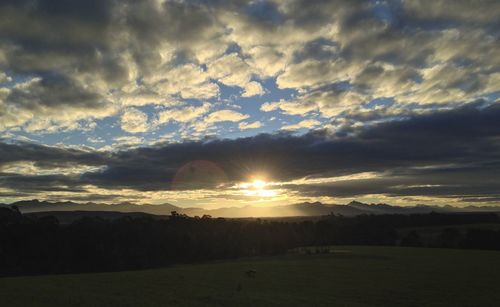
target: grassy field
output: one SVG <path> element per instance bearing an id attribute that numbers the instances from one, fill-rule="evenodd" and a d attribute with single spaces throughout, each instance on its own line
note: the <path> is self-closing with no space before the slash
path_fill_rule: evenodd
<path id="1" fill-rule="evenodd" d="M 333 247 L 333 254 L 305 255 L 294 255 L 180 266 L 154 270 L 111 273 L 8 278 L 0 278 L 0 306 L 14 306 L 165 306 L 369 306 L 500 306 L 500 252 L 386 247 Z M 247 277 L 245 273 L 249 269 L 257 272 L 255 277 Z"/>

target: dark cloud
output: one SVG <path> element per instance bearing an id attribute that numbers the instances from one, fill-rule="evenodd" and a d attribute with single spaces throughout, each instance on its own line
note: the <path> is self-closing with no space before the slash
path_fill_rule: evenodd
<path id="1" fill-rule="evenodd" d="M 57 108 L 62 106 L 69 105 L 73 108 L 89 108 L 93 109 L 106 108 L 103 97 L 98 94 L 89 91 L 80 84 L 63 76 L 52 75 L 30 81 L 26 85 L 13 88 L 5 99 L 7 103 L 26 109 L 42 112 L 44 108 Z"/>
<path id="2" fill-rule="evenodd" d="M 11 143 L 0 142 L 0 169 L 8 163 L 32 161 L 37 165 L 44 167 L 44 166 L 51 167 L 67 165 L 102 165 L 106 163 L 106 155 L 97 152 L 68 148 L 63 148 L 52 146 L 47 146 L 25 142 Z"/>
<path id="3" fill-rule="evenodd" d="M 329 39 L 321 38 L 307 42 L 304 47 L 296 52 L 294 56 L 295 62 L 300 62 L 306 59 L 324 60 L 326 59 L 330 60 L 335 59 L 338 55 L 338 44 L 333 41 L 327 40 Z"/>
<path id="4" fill-rule="evenodd" d="M 106 55 L 106 51 L 110 49 L 112 42 L 109 30 L 113 14 L 112 10 L 115 6 L 115 1 L 40 1 L 3 1 L 0 5 L 0 17 L 3 21 L 0 30 L 2 37 L 0 44 L 3 48 L 6 60 L 4 64 L 9 70 L 29 73 L 46 71 L 56 69 L 65 73 L 70 64 L 74 72 L 84 70 L 98 70 L 100 64 L 99 53 Z"/>
<path id="5" fill-rule="evenodd" d="M 41 192 L 39 191 L 48 192 L 87 192 L 84 188 L 80 187 L 81 183 L 77 178 L 65 175 L 21 175 L 0 173 L 0 186 L 18 191 L 27 192 Z"/>
<path id="6" fill-rule="evenodd" d="M 500 176 L 500 165 L 485 170 L 488 166 L 482 165 L 472 168 L 464 168 L 453 165 L 436 166 L 432 171 L 425 169 L 413 169 L 411 174 L 402 175 L 392 171 L 388 171 L 378 174 L 375 178 L 365 179 L 351 179 L 319 184 L 302 185 L 292 184 L 283 186 L 288 189 L 310 197 L 358 197 L 366 195 L 384 195 L 402 198 L 406 196 L 417 196 L 474 199 L 492 199 L 500 196 L 496 181 Z"/>
<path id="7" fill-rule="evenodd" d="M 460 196 L 464 197 L 493 196 L 498 194 L 497 183 L 500 178 L 500 103 L 491 105 L 474 104 L 453 110 L 410 117 L 404 120 L 388 122 L 361 128 L 348 135 L 337 135 L 327 131 L 318 131 L 299 136 L 284 134 L 263 134 L 247 138 L 188 142 L 127 150 L 114 153 L 95 153 L 69 149 L 61 149 L 29 144 L 1 144 L 3 163 L 18 161 L 35 161 L 39 164 L 50 163 L 104 164 L 103 170 L 87 172 L 79 176 L 3 176 L 2 185 L 10 188 L 48 190 L 52 187 L 64 187 L 77 190 L 79 186 L 89 184 L 105 188 L 128 188 L 144 191 L 167 190 L 171 188 L 176 172 L 188 162 L 199 160 L 210 160 L 224 171 L 228 181 L 247 180 L 252 174 L 265 173 L 273 180 L 287 181 L 304 177 L 332 177 L 374 171 L 380 175 L 375 178 L 343 181 L 325 184 L 307 185 L 287 185 L 289 189 L 298 191 L 306 195 L 323 196 L 348 196 L 368 194 L 446 196 Z"/>

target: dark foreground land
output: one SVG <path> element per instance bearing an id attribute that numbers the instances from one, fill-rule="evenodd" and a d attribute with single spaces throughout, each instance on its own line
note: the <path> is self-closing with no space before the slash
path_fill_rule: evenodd
<path id="1" fill-rule="evenodd" d="M 102 217 L 84 217 L 66 225 L 53 216 L 34 217 L 24 215 L 14 209 L 3 208 L 0 212 L 0 277 L 14 276 L 89 273 L 151 269 L 183 264 L 228 260 L 249 257 L 265 257 L 283 255 L 289 251 L 302 246 L 356 245 L 449 248 L 488 250 L 500 250 L 500 217 L 492 213 L 443 214 L 439 213 L 404 215 L 400 214 L 380 215 L 361 215 L 353 217 L 330 215 L 311 220 L 276 220 L 211 218 L 210 216 L 190 217 L 173 212 L 171 216 L 159 218 L 155 216 L 125 216 L 113 219 Z"/>
<path id="2" fill-rule="evenodd" d="M 160 306 L 410 306 L 498 306 L 500 299 L 500 251 L 488 251 L 427 248 L 335 246 L 328 253 L 316 254 L 316 247 L 312 253 L 302 250 L 300 254 L 290 254 L 282 256 L 251 258 L 202 264 L 180 265 L 162 269 L 124 272 L 24 277 L 0 278 L 0 290 L 1 306 Z M 255 276 L 248 276 L 248 270 L 255 270 Z M 326 252 L 323 246 L 320 252 Z"/>

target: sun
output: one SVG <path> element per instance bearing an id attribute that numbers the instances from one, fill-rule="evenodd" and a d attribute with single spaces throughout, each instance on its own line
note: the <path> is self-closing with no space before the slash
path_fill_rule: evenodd
<path id="1" fill-rule="evenodd" d="M 273 183 L 265 181 L 262 177 L 255 177 L 246 182 L 237 185 L 238 188 L 244 195 L 249 196 L 264 198 L 274 197 L 278 195 L 278 190 L 272 188 Z"/>
<path id="2" fill-rule="evenodd" d="M 254 180 L 253 181 L 251 184 L 254 189 L 261 190 L 266 187 L 266 182 L 262 180 L 258 179 Z"/>

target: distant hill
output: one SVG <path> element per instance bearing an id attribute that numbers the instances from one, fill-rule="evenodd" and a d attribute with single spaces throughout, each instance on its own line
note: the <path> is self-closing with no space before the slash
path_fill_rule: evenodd
<path id="1" fill-rule="evenodd" d="M 346 216 L 353 216 L 363 214 L 405 214 L 439 212 L 500 212 L 500 208 L 484 206 L 483 207 L 473 206 L 464 207 L 416 205 L 418 206 L 395 206 L 387 204 L 368 204 L 356 201 L 353 201 L 345 205 L 329 204 L 325 204 L 318 202 L 308 202 L 296 204 L 279 206 L 263 207 L 248 206 L 242 207 L 228 207 L 215 209 L 193 208 L 183 208 L 166 203 L 157 205 L 147 204 L 140 205 L 131 203 L 108 204 L 92 203 L 57 202 L 40 201 L 36 200 L 21 201 L 13 203 L 9 205 L 4 204 L 1 206 L 15 206 L 23 213 L 47 212 L 79 212 L 78 215 L 90 215 L 83 212 L 92 212 L 93 215 L 99 215 L 99 212 L 132 213 L 143 213 L 157 215 L 170 215 L 172 211 L 191 216 L 197 216 L 210 215 L 214 217 L 227 217 L 232 218 L 255 217 L 289 217 L 312 216 L 319 216 L 331 214 L 338 214 Z M 109 217 L 112 215 L 103 213 L 103 217 Z M 76 216 L 74 213 L 70 216 Z M 70 217 L 67 213 L 65 216 Z"/>

